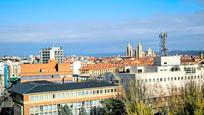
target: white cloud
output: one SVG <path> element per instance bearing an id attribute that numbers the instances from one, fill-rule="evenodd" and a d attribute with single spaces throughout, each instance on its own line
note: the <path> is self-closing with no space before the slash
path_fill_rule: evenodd
<path id="1" fill-rule="evenodd" d="M 64 24 L 60 23 L 56 24 L 32 25 L 4 25 L 0 26 L 0 38 L 1 42 L 34 42 L 38 43 L 47 42 L 54 42 L 61 41 L 69 43 L 86 42 L 96 42 L 113 41 L 111 42 L 118 41 L 124 41 L 128 39 L 138 38 L 146 40 L 151 40 L 153 37 L 158 36 L 158 32 L 164 31 L 169 32 L 170 36 L 174 36 L 176 40 L 176 36 L 190 36 L 193 38 L 188 38 L 188 40 L 194 40 L 193 36 L 202 35 L 204 34 L 204 12 L 196 12 L 189 14 L 176 14 L 172 15 L 168 14 L 158 14 L 151 18 L 147 19 L 134 19 L 128 20 L 103 22 L 101 21 L 74 22 Z M 199 36 L 202 37 L 204 36 Z"/>

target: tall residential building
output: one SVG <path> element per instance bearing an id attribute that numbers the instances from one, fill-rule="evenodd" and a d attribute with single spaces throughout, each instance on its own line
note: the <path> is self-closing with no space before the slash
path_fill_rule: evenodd
<path id="1" fill-rule="evenodd" d="M 40 50 L 40 62 L 43 63 L 49 63 L 47 62 L 51 59 L 55 59 L 58 63 L 62 63 L 64 58 L 64 53 L 62 48 L 60 47 L 53 47 L 51 48 L 45 48 Z"/>
<path id="2" fill-rule="evenodd" d="M 130 44 L 128 44 L 126 51 L 126 56 L 130 57 L 133 56 L 133 52 L 132 48 Z"/>
<path id="3" fill-rule="evenodd" d="M 66 104 L 70 108 L 73 115 L 78 115 L 81 108 L 84 107 L 87 113 L 92 115 L 96 115 L 96 108 L 101 106 L 103 105 L 99 102 L 101 101 L 110 98 L 116 98 L 120 95 L 121 91 L 121 87 L 120 86 L 109 83 L 102 81 L 78 82 L 80 83 L 68 83 L 60 84 L 44 81 L 32 81 L 34 82 L 29 82 L 21 83 L 17 84 L 12 87 L 14 107 L 14 115 L 60 115 L 61 108 L 65 106 Z"/>

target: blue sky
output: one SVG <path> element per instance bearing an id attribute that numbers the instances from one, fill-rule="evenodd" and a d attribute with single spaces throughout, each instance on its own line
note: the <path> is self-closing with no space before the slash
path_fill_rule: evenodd
<path id="1" fill-rule="evenodd" d="M 150 47 L 157 51 L 159 50 L 159 40 L 158 36 L 159 32 L 164 31 L 168 32 L 168 44 L 169 50 L 197 50 L 204 49 L 204 2 L 201 0 L 128 0 L 0 0 L 0 55 L 24 55 L 37 54 L 40 48 L 47 47 L 54 45 L 61 45 L 64 49 L 66 54 L 83 54 L 106 53 L 111 53 L 124 52 L 127 44 L 129 42 L 135 47 L 138 41 L 139 41 L 143 44 L 144 50 Z"/>

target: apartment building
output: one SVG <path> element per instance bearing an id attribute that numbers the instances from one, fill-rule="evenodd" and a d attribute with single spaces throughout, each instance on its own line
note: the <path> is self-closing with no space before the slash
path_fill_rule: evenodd
<path id="1" fill-rule="evenodd" d="M 108 82 L 100 81 L 81 82 L 77 83 L 66 83 L 62 84 L 45 81 L 35 81 L 31 82 L 28 82 L 16 84 L 12 89 L 13 93 L 14 109 L 14 115 L 57 115 L 60 111 L 60 107 L 63 107 L 65 104 L 68 105 L 74 115 L 78 114 L 81 107 L 83 106 L 85 109 L 87 113 L 91 113 L 92 110 L 100 106 L 102 106 L 100 102 L 102 100 L 110 98 L 115 98 L 119 96 L 121 91 L 120 86 L 109 83 Z"/>
<path id="2" fill-rule="evenodd" d="M 53 47 L 51 48 L 44 48 L 40 50 L 40 62 L 43 63 L 49 63 L 47 62 L 51 59 L 55 59 L 58 63 L 62 63 L 64 59 L 64 52 L 62 48 L 60 47 Z"/>

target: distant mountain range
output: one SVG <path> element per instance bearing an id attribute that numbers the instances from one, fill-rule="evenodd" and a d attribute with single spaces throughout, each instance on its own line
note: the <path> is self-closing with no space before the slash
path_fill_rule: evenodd
<path id="1" fill-rule="evenodd" d="M 189 50 L 185 51 L 175 50 L 173 51 L 169 51 L 168 54 L 171 55 L 177 55 L 175 54 L 182 55 L 190 55 L 195 56 L 200 54 L 200 50 Z M 203 51 L 202 50 L 202 52 L 203 52 Z"/>

